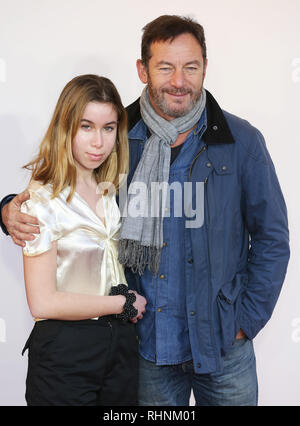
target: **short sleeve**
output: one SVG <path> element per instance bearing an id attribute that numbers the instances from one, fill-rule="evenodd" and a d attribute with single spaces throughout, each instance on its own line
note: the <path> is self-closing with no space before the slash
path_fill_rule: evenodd
<path id="1" fill-rule="evenodd" d="M 52 242 L 58 239 L 59 237 L 56 224 L 56 218 L 55 207 L 49 191 L 42 186 L 38 187 L 40 188 L 32 190 L 29 186 L 30 199 L 23 203 L 21 208 L 21 212 L 37 217 L 40 228 L 40 233 L 35 235 L 35 239 L 31 241 L 26 241 L 26 246 L 22 249 L 25 256 L 36 256 L 45 252 L 51 249 Z"/>

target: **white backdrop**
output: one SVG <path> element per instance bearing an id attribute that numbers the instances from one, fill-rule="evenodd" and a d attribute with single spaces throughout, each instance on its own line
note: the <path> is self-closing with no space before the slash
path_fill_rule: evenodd
<path id="1" fill-rule="evenodd" d="M 161 14 L 180 14 L 194 17 L 205 27 L 208 49 L 208 68 L 205 87 L 210 90 L 224 109 L 246 119 L 262 131 L 276 167 L 289 212 L 292 254 L 284 287 L 271 320 L 255 340 L 259 380 L 259 405 L 300 405 L 300 308 L 299 267 L 300 241 L 298 172 L 300 167 L 299 130 L 300 93 L 300 0 L 171 0 L 143 2 L 139 0 L 110 1 L 96 0 L 0 0 L 0 122 L 1 164 L 0 197 L 12 192 L 19 192 L 27 185 L 28 173 L 20 169 L 34 154 L 45 131 L 59 94 L 66 83 L 77 74 L 96 73 L 111 78 L 119 90 L 126 106 L 139 96 L 142 86 L 138 79 L 135 67 L 136 59 L 140 57 L 141 30 L 144 25 Z M 33 324 L 26 302 L 23 280 L 21 250 L 7 237 L 0 235 L 0 405 L 25 405 L 24 393 L 27 362 L 27 355 L 21 358 L 22 347 Z"/>

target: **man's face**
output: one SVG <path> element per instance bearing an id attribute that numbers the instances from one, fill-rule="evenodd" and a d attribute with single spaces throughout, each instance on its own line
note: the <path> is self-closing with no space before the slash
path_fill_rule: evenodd
<path id="1" fill-rule="evenodd" d="M 143 65 L 141 61 L 137 61 L 137 65 L 139 76 L 142 82 L 148 85 L 149 97 L 152 105 L 156 112 L 164 118 L 170 120 L 185 115 L 192 110 L 199 99 L 201 95 L 207 62 L 203 60 L 201 47 L 195 38 L 190 34 L 182 34 L 171 41 L 152 43 L 150 51 L 151 57 L 148 63 L 148 69 Z"/>

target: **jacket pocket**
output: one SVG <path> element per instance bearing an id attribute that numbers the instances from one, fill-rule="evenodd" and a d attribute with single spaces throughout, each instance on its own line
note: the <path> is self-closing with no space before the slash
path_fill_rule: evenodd
<path id="1" fill-rule="evenodd" d="M 239 315 L 242 292 L 247 278 L 247 274 L 237 274 L 233 281 L 227 283 L 222 286 L 218 293 L 216 302 L 219 322 L 219 331 L 220 335 L 222 352 L 227 352 L 235 341 L 235 337 L 240 328 L 237 320 Z"/>

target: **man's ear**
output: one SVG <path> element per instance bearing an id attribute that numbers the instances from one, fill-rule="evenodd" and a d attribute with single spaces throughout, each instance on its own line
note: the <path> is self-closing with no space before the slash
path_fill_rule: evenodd
<path id="1" fill-rule="evenodd" d="M 138 75 L 142 83 L 147 84 L 148 82 L 148 76 L 146 68 L 142 62 L 141 58 L 140 60 L 139 58 L 136 63 L 136 64 Z"/>
<path id="2" fill-rule="evenodd" d="M 204 67 L 203 78 L 204 79 L 206 75 L 206 73 L 208 62 L 207 58 L 206 58 L 204 63 Z"/>

